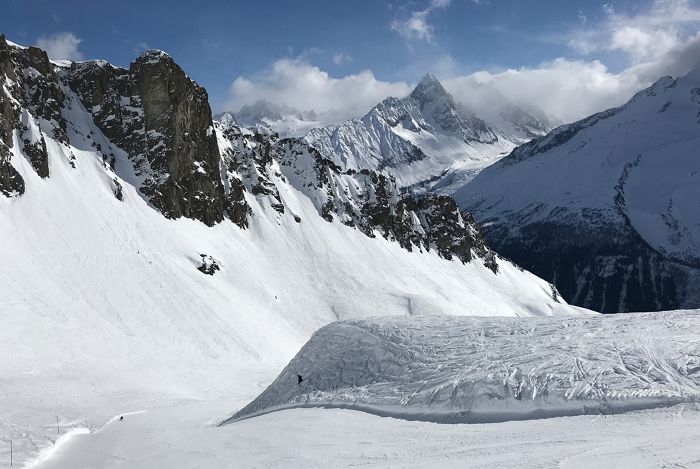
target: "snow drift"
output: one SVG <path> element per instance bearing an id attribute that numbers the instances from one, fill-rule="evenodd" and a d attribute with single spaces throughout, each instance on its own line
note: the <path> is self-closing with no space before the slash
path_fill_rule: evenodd
<path id="1" fill-rule="evenodd" d="M 281 409 L 297 407 L 331 407 L 350 408 L 388 416 L 447 423 L 476 423 L 593 413 L 603 414 L 696 401 L 700 398 L 700 342 L 697 336 L 700 320 L 698 311 L 673 312 L 561 319 L 533 318 L 475 318 L 457 317 L 377 318 L 333 323 L 319 330 L 268 388 L 255 400 L 224 423 Z"/>

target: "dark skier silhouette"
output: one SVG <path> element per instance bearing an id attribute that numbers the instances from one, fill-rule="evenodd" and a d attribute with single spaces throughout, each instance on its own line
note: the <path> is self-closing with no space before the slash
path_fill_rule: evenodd
<path id="1" fill-rule="evenodd" d="M 302 376 L 298 374 L 297 373 L 298 382 L 297 384 L 299 385 L 304 381 Z"/>
<path id="2" fill-rule="evenodd" d="M 124 417 L 122 416 L 120 416 L 119 421 L 123 421 L 124 419 Z"/>

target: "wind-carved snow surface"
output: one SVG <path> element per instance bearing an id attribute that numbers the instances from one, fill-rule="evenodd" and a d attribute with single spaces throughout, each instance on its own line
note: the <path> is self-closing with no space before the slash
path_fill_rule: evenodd
<path id="1" fill-rule="evenodd" d="M 316 333 L 265 392 L 225 423 L 282 409 L 298 407 L 330 407 L 357 409 L 381 415 L 444 423 L 478 423 L 585 414 L 612 414 L 625 411 L 699 401 L 700 397 L 700 313 L 696 311 L 672 312 L 562 319 L 530 318 L 476 318 L 454 317 L 375 318 L 332 323 Z"/>

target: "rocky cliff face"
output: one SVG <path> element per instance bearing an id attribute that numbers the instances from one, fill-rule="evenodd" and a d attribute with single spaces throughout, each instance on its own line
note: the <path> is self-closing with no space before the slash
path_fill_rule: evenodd
<path id="1" fill-rule="evenodd" d="M 241 128 L 230 113 L 213 122 L 206 91 L 190 79 L 166 52 L 147 50 L 125 69 L 100 61 L 52 63 L 43 51 L 7 44 L 4 40 L 0 43 L 0 69 L 5 77 L 0 103 L 0 190 L 4 196 L 22 195 L 26 187 L 14 158 L 25 158 L 39 177 L 48 178 L 54 155 L 65 157 L 69 166 L 77 165 L 71 148 L 96 156 L 115 198 L 123 201 L 125 184 L 132 184 L 150 204 L 168 218 L 188 217 L 212 225 L 227 219 L 245 230 L 253 217 L 262 215 L 253 206 L 262 208 L 264 216 L 290 217 L 299 224 L 304 222 L 282 195 L 296 190 L 312 201 L 320 217 L 329 222 L 340 222 L 371 237 L 379 236 L 396 242 L 407 250 L 433 251 L 445 258 L 469 262 L 475 255 L 496 273 L 497 258 L 486 248 L 472 220 L 464 220 L 452 198 L 432 195 L 413 197 L 403 194 L 392 176 L 377 170 L 357 169 L 329 158 L 302 139 L 281 139 L 274 133 L 262 133 Z M 416 122 L 407 108 L 393 116 L 398 107 L 387 105 L 382 119 L 428 127 L 429 122 Z M 443 128 L 452 121 L 441 116 Z M 433 102 L 424 96 L 426 106 Z"/>
<path id="2" fill-rule="evenodd" d="M 286 204 L 280 193 L 280 186 L 290 185 L 310 198 L 321 216 L 329 222 L 337 220 L 346 225 L 357 229 L 371 237 L 380 236 L 398 243 L 407 250 L 433 250 L 446 259 L 456 258 L 468 263 L 476 255 L 493 270 L 497 270 L 496 256 L 484 245 L 473 220 L 464 220 L 454 200 L 446 196 L 427 195 L 415 198 L 401 193 L 390 176 L 376 171 L 345 169 L 324 156 L 317 150 L 301 139 L 279 139 L 275 134 L 265 135 L 241 129 L 231 115 L 224 115 L 215 123 L 227 176 L 227 198 L 230 213 L 236 213 L 235 222 L 243 227 L 247 225 L 247 218 L 253 215 L 246 197 L 255 197 L 267 204 L 282 216 L 294 217 L 298 222 L 304 223 Z"/>
<path id="3" fill-rule="evenodd" d="M 9 44 L 3 37 L 0 41 L 0 71 L 3 75 L 3 92 L 0 97 L 0 191 L 7 196 L 23 194 L 24 184 L 21 176 L 10 162 L 10 150 L 17 141 L 16 153 L 27 159 L 36 173 L 43 178 L 51 176 L 46 139 L 50 139 L 63 146 L 63 153 L 71 165 L 75 163 L 69 147 L 71 143 L 81 145 L 87 141 L 116 174 L 135 173 L 140 192 L 168 218 L 186 217 L 200 220 L 209 225 L 222 221 L 224 216 L 224 196 L 219 174 L 220 159 L 206 91 L 187 77 L 178 65 L 166 54 L 159 51 L 147 51 L 134 61 L 128 69 L 119 68 L 102 61 L 95 61 L 58 65 L 51 63 L 45 52 L 33 47 L 25 48 Z M 111 144 L 105 148 L 95 142 L 94 135 L 77 135 L 65 116 L 75 114 L 82 105 L 90 115 L 94 123 Z M 115 168 L 118 152 L 124 153 L 130 162 L 129 168 Z M 115 184 L 115 195 L 120 194 L 118 180 Z"/>
<path id="4" fill-rule="evenodd" d="M 3 87 L 0 97 L 0 192 L 6 195 L 21 195 L 24 190 L 24 182 L 21 176 L 10 163 L 10 149 L 14 147 L 16 138 L 18 150 L 30 163 L 35 172 L 42 178 L 49 177 L 50 171 L 45 136 L 61 143 L 67 143 L 66 124 L 61 112 L 64 101 L 64 96 L 54 69 L 45 52 L 35 47 L 23 48 L 9 44 L 4 37 L 0 35 L 0 77 Z"/>
<path id="5" fill-rule="evenodd" d="M 145 52 L 132 63 L 128 70 L 114 67 L 104 62 L 73 63 L 67 73 L 68 82 L 105 136 L 129 155 L 138 176 L 142 178 L 140 190 L 168 218 L 186 217 L 200 220 L 210 225 L 223 221 L 224 209 L 223 187 L 218 176 L 220 159 L 206 91 L 190 79 L 168 55 L 160 51 L 150 50 Z"/>
<path id="6" fill-rule="evenodd" d="M 20 175 L 11 164 L 10 150 L 13 146 L 13 133 L 19 122 L 19 108 L 12 100 L 7 88 L 8 81 L 16 77 L 10 48 L 5 40 L 4 36 L 0 36 L 0 73 L 4 78 L 3 91 L 0 95 L 0 193 L 6 196 L 22 195 L 25 189 L 24 182 Z"/>

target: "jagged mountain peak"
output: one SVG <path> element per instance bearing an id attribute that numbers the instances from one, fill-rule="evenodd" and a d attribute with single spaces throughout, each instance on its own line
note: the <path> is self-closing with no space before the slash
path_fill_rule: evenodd
<path id="1" fill-rule="evenodd" d="M 173 61 L 172 57 L 166 52 L 158 49 L 147 49 L 140 54 L 136 59 L 135 62 L 158 62 L 162 60 L 166 60 Z"/>
<path id="2" fill-rule="evenodd" d="M 239 126 L 235 116 L 232 112 L 226 111 L 214 116 L 214 120 L 222 124 L 227 125 L 234 125 Z"/>
<path id="3" fill-rule="evenodd" d="M 423 103 L 434 101 L 437 99 L 447 99 L 452 100 L 452 96 L 447 91 L 439 80 L 432 73 L 427 73 L 419 82 L 409 96 L 411 98 L 415 99 L 420 102 Z"/>

